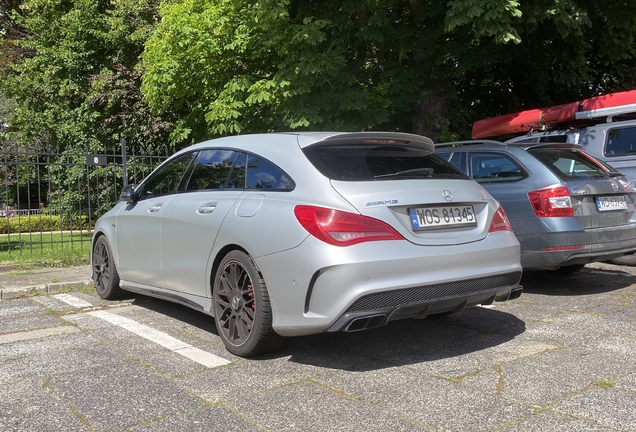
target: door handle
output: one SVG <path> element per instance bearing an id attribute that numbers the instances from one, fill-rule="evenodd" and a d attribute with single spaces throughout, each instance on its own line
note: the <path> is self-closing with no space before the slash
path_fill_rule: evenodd
<path id="1" fill-rule="evenodd" d="M 208 214 L 212 213 L 215 209 L 217 204 L 216 202 L 212 202 L 204 204 L 197 209 L 198 214 Z"/>
<path id="2" fill-rule="evenodd" d="M 159 211 L 163 203 L 159 203 L 155 204 L 148 209 L 148 212 L 152 213 L 157 212 Z"/>

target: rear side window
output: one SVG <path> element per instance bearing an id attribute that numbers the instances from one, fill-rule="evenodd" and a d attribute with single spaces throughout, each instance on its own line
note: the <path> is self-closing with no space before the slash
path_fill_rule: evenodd
<path id="1" fill-rule="evenodd" d="M 254 155 L 249 155 L 247 165 L 247 176 L 246 189 L 258 189 L 275 190 L 288 191 L 294 189 L 294 183 L 282 170 L 266 160 Z"/>
<path id="2" fill-rule="evenodd" d="M 578 150 L 569 149 L 547 148 L 537 148 L 535 149 L 529 149 L 528 152 L 537 158 L 556 174 L 561 180 L 582 179 L 594 179 L 606 177 L 606 171 L 603 166 L 590 156 Z"/>
<path id="3" fill-rule="evenodd" d="M 465 152 L 454 152 L 452 153 L 438 153 L 439 156 L 450 163 L 457 168 L 463 171 L 465 170 Z"/>
<path id="4" fill-rule="evenodd" d="M 480 183 L 487 183 L 516 181 L 528 177 L 528 173 L 509 155 L 505 153 L 487 152 L 482 153 L 469 153 L 469 159 L 470 173 L 473 179 Z"/>
<path id="5" fill-rule="evenodd" d="M 636 154 L 636 127 L 625 127 L 621 128 L 609 129 L 607 133 L 604 155 L 608 157 L 615 157 L 627 155 L 632 155 Z"/>
<path id="6" fill-rule="evenodd" d="M 455 178 L 464 179 L 468 177 L 441 157 L 422 148 L 398 144 L 365 144 L 346 145 L 316 145 L 304 148 L 303 151 L 308 159 L 321 174 L 333 180 L 348 181 L 394 180 L 432 178 Z"/>

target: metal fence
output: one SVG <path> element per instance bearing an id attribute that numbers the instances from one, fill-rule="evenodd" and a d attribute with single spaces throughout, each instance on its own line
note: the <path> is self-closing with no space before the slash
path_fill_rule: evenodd
<path id="1" fill-rule="evenodd" d="M 114 146 L 98 153 L 76 148 L 64 150 L 57 148 L 35 146 L 24 149 L 5 143 L 0 146 L 0 262 L 19 260 L 26 255 L 30 258 L 41 256 L 44 261 L 48 257 L 64 256 L 66 252 L 87 252 L 95 221 L 119 200 L 119 195 L 125 184 L 137 184 L 175 150 L 167 147 L 146 151 L 130 148 L 123 141 L 121 146 Z"/>

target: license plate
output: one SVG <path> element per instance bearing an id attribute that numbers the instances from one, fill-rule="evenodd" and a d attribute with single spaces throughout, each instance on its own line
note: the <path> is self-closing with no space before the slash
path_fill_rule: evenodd
<path id="1" fill-rule="evenodd" d="M 627 209 L 627 201 L 624 195 L 618 196 L 606 196 L 596 197 L 596 201 L 597 207 L 599 211 L 625 210 Z"/>
<path id="2" fill-rule="evenodd" d="M 409 209 L 413 228 L 417 230 L 453 227 L 476 226 L 476 216 L 472 205 L 460 205 L 456 206 L 442 206 L 414 208 Z"/>

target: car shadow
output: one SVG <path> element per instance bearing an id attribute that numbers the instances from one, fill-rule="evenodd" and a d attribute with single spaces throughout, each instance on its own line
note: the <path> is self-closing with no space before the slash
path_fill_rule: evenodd
<path id="1" fill-rule="evenodd" d="M 601 269 L 586 267 L 579 271 L 568 274 L 560 274 L 554 271 L 528 270 L 524 271 L 521 282 L 525 293 L 529 293 L 559 296 L 570 296 L 599 294 L 613 291 L 621 289 L 636 283 L 636 276 L 618 269 Z"/>
<path id="2" fill-rule="evenodd" d="M 477 307 L 447 316 L 433 316 L 422 320 L 408 319 L 392 322 L 387 325 L 373 329 L 350 333 L 336 332 L 288 338 L 282 348 L 271 353 L 250 359 L 250 361 L 284 360 L 291 362 L 325 368 L 355 371 L 373 370 L 451 358 L 505 344 L 525 331 L 525 322 L 511 314 L 494 309 Z M 184 306 L 158 299 L 131 294 L 132 304 L 177 320 L 218 336 L 213 317 Z M 228 353 L 228 358 L 234 357 Z"/>
<path id="3" fill-rule="evenodd" d="M 383 327 L 352 333 L 326 333 L 289 339 L 283 349 L 269 356 L 289 356 L 289 361 L 319 367 L 351 371 L 368 371 L 422 363 L 442 361 L 496 347 L 506 343 L 525 332 L 525 322 L 508 313 L 492 309 L 477 307 L 447 316 L 430 317 L 423 320 L 407 319 L 393 322 Z"/>
<path id="4" fill-rule="evenodd" d="M 213 317 L 207 314 L 176 303 L 135 293 L 126 293 L 125 299 L 132 300 L 130 304 L 158 313 L 198 328 L 212 333 L 218 336 Z"/>

